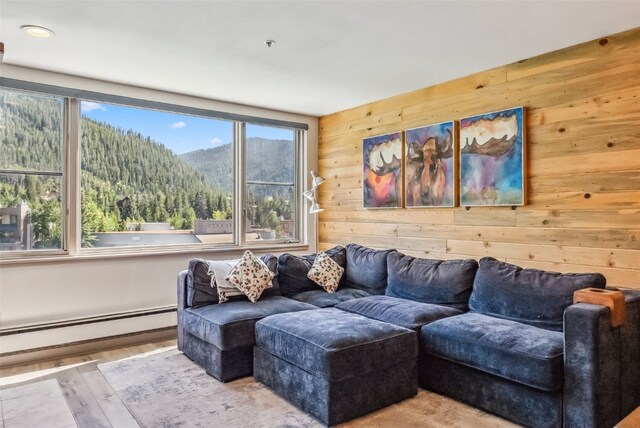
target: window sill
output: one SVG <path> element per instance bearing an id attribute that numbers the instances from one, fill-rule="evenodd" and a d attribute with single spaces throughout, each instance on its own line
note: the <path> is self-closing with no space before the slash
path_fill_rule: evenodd
<path id="1" fill-rule="evenodd" d="M 160 249 L 156 248 L 122 248 L 110 250 L 86 250 L 79 254 L 74 254 L 62 253 L 54 255 L 49 254 L 45 255 L 30 255 L 22 257 L 13 257 L 4 259 L 0 259 L 0 266 L 46 263 L 58 263 L 108 259 L 150 257 L 181 255 L 187 255 L 191 254 L 196 255 L 204 253 L 212 254 L 235 253 L 241 253 L 247 250 L 258 252 L 269 252 L 302 251 L 309 250 L 310 244 L 300 243 L 291 244 L 283 243 L 273 243 L 262 245 L 246 245 L 242 247 L 236 246 L 196 247 Z"/>

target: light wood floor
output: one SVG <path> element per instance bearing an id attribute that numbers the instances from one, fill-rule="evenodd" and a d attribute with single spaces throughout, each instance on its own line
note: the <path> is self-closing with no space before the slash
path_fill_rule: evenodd
<path id="1" fill-rule="evenodd" d="M 157 342 L 55 360 L 6 368 L 0 367 L 0 389 L 6 389 L 50 379 L 57 380 L 66 398 L 79 428 L 127 428 L 139 427 L 129 412 L 116 395 L 96 366 L 100 363 L 112 361 L 170 348 L 177 346 L 175 339 Z"/>
<path id="2" fill-rule="evenodd" d="M 55 378 L 62 390 L 79 428 L 140 428 L 128 410 L 122 403 L 97 367 L 98 364 L 175 348 L 176 344 L 175 339 L 150 343 L 37 363 L 5 368 L 0 366 L 0 390 L 17 387 Z M 617 426 L 623 428 L 640 426 L 640 407 Z M 512 426 L 494 416 L 496 423 Z M 0 411 L 0 428 L 5 427 Z M 474 420 L 468 420 L 468 427 L 474 426 Z M 442 397 L 443 401 L 449 399 Z"/>
<path id="3" fill-rule="evenodd" d="M 56 379 L 79 428 L 141 428 L 98 369 L 96 364 L 128 358 L 175 348 L 177 343 L 174 339 L 127 347 L 38 363 L 4 368 L 0 367 L 0 390 L 31 384 L 51 379 Z M 439 428 L 453 426 L 460 428 L 487 427 L 499 427 L 503 428 L 516 426 L 495 416 L 488 415 L 481 411 L 436 394 L 421 390 L 418 397 L 411 399 L 410 411 L 402 410 L 397 406 L 393 406 L 367 416 L 346 423 L 345 427 L 351 426 L 375 428 L 422 427 L 427 426 Z M 0 409 L 0 428 L 35 428 L 28 423 L 15 425 L 15 417 L 5 424 Z M 429 421 L 425 426 L 425 415 Z M 74 428 L 66 425 L 63 428 Z"/>

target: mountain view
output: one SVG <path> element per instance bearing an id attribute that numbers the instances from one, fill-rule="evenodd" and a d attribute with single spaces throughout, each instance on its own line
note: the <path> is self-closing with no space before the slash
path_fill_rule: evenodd
<path id="1" fill-rule="evenodd" d="M 247 138 L 247 181 L 263 181 L 285 183 L 294 181 L 294 160 L 293 145 L 291 141 L 266 139 L 255 137 Z M 225 144 L 218 147 L 192 151 L 178 156 L 205 178 L 206 182 L 231 194 L 232 190 L 233 165 L 227 160 L 233 159 L 232 144 Z"/>
<path id="2" fill-rule="evenodd" d="M 95 233 L 125 231 L 130 224 L 168 221 L 173 229 L 192 230 L 196 219 L 232 219 L 232 147 L 230 143 L 216 147 L 177 155 L 160 142 L 133 130 L 126 130 L 83 116 L 81 144 L 82 204 L 82 246 L 91 246 Z M 63 119 L 61 102 L 53 98 L 38 98 L 9 91 L 0 91 L 1 118 L 4 124 L 0 148 L 0 168 L 8 170 L 31 170 L 61 172 L 62 126 Z M 28 204 L 33 226 L 35 248 L 59 248 L 60 236 L 61 178 L 53 175 L 0 174 L 0 209 Z M 291 141 L 249 138 L 247 160 L 248 179 L 269 182 L 293 181 L 293 145 Z M 278 219 L 290 210 L 282 188 L 275 186 L 258 186 L 247 190 L 253 206 L 252 221 L 255 227 L 278 229 Z M 277 158 L 279 162 L 268 161 Z"/>

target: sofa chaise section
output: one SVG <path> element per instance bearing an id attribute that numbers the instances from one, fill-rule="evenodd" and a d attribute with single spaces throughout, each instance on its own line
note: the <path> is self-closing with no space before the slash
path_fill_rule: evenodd
<path id="1" fill-rule="evenodd" d="M 420 386 L 447 395 L 526 426 L 545 427 L 611 427 L 625 415 L 621 413 L 622 356 L 625 351 L 620 339 L 623 329 L 610 327 L 608 307 L 584 304 L 572 304 L 573 292 L 583 288 L 605 288 L 605 278 L 599 274 L 565 274 L 522 268 L 490 258 L 483 258 L 476 276 L 470 301 L 470 313 L 436 321 L 423 327 L 420 332 Z M 638 371 L 636 367 L 626 369 L 632 374 Z M 635 339 L 629 338 L 629 344 L 632 348 Z"/>
<path id="2" fill-rule="evenodd" d="M 312 309 L 314 306 L 276 295 L 263 297 L 255 303 L 244 300 L 235 300 L 220 304 L 211 304 L 195 307 L 187 305 L 187 271 L 182 271 L 178 277 L 178 348 L 204 368 L 208 374 L 219 380 L 224 382 L 253 374 L 253 346 L 255 342 L 255 322 L 267 316 L 280 313 Z"/>

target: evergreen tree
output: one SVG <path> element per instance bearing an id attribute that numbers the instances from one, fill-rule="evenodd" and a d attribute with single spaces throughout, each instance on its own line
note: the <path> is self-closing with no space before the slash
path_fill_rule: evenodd
<path id="1" fill-rule="evenodd" d="M 50 249 L 59 249 L 61 246 L 61 210 L 60 201 L 56 199 L 52 199 L 34 204 L 31 209 L 34 238 L 34 247 L 41 249 L 47 248 Z"/>

